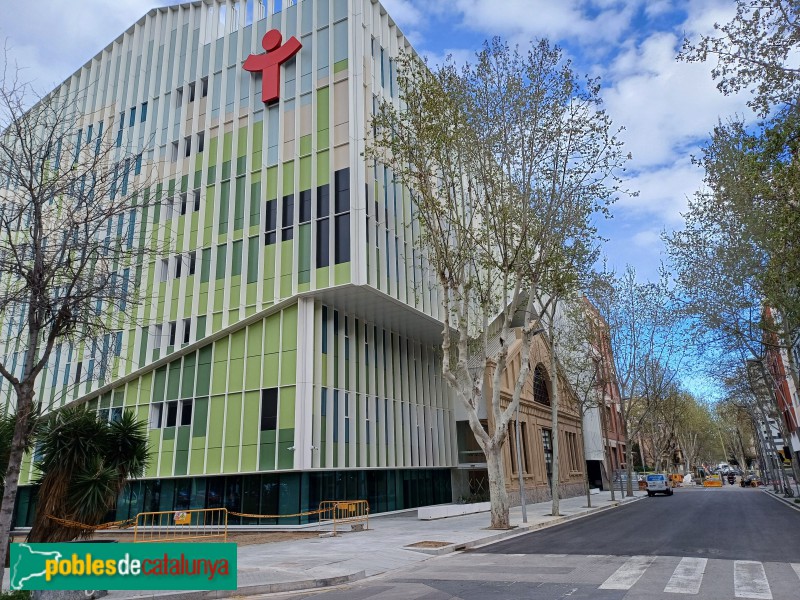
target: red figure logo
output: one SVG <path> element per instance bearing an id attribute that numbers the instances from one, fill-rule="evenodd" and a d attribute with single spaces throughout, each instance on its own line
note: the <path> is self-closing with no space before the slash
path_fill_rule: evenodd
<path id="1" fill-rule="evenodd" d="M 265 34 L 262 40 L 262 45 L 267 54 L 251 54 L 245 61 L 243 67 L 246 71 L 257 72 L 262 72 L 262 102 L 269 103 L 278 100 L 280 93 L 280 65 L 295 55 L 303 45 L 293 36 L 281 47 L 282 35 L 279 30 L 273 29 Z"/>

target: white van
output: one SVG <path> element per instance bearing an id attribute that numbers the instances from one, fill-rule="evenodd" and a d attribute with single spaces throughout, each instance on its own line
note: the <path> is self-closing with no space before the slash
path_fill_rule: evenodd
<path id="1" fill-rule="evenodd" d="M 646 477 L 647 490 L 648 496 L 652 497 L 657 493 L 662 493 L 669 496 L 673 495 L 673 491 L 668 480 L 666 475 L 662 474 L 648 474 Z"/>

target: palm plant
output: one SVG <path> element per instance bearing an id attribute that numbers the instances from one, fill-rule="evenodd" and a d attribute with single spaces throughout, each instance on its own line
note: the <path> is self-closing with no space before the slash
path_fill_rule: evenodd
<path id="1" fill-rule="evenodd" d="M 92 529 L 66 526 L 50 519 L 48 515 L 89 525 L 102 523 L 129 478 L 134 478 L 142 475 L 148 460 L 146 423 L 137 420 L 132 412 L 125 410 L 119 420 L 109 422 L 99 419 L 97 413 L 80 406 L 61 409 L 42 424 L 37 436 L 38 502 L 35 518 L 28 538 L 28 542 L 66 542 L 78 538 L 88 538 L 94 533 Z"/>

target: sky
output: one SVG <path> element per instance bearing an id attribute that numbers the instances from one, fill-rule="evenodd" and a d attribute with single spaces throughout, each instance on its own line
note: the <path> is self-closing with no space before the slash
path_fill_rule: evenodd
<path id="1" fill-rule="evenodd" d="M 496 35 L 524 49 L 532 40 L 546 38 L 562 47 L 578 73 L 601 77 L 604 103 L 616 126 L 624 127 L 621 137 L 632 156 L 626 167 L 625 184 L 639 195 L 621 197 L 612 208 L 612 219 L 597 222 L 607 242 L 602 249 L 611 266 L 621 271 L 629 264 L 635 267 L 640 280 L 655 278 L 664 255 L 661 233 L 681 228 L 688 200 L 702 185 L 703 171 L 692 163 L 717 121 L 738 113 L 752 119 L 745 96 L 727 97 L 718 92 L 710 75 L 712 64 L 689 64 L 675 60 L 683 39 L 710 33 L 714 22 L 728 22 L 734 11 L 734 0 L 383 0 L 384 6 L 416 49 L 434 65 L 450 54 L 458 61 L 470 60 L 484 41 Z M 0 1 L 0 39 L 4 40 L 9 58 L 24 70 L 24 77 L 44 93 L 59 84 L 151 8 L 168 4 L 170 0 L 102 0 L 13 2 Z"/>

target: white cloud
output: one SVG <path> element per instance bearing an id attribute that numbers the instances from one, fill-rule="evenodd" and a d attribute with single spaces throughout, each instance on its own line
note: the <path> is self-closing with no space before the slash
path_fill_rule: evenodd
<path id="1" fill-rule="evenodd" d="M 635 13 L 638 2 L 609 1 L 605 2 L 597 1 L 565 0 L 558 2 L 547 0 L 507 0 L 498 4 L 497 0 L 457 0 L 451 4 L 463 14 L 463 26 L 507 37 L 529 39 L 537 37 L 546 37 L 553 40 L 570 39 L 583 44 L 594 44 L 618 39 L 629 26 Z"/>
<path id="2" fill-rule="evenodd" d="M 394 20 L 400 27 L 403 33 L 407 35 L 406 28 L 418 26 L 424 21 L 425 17 L 422 11 L 409 0 L 381 0 L 381 3 Z"/>
<path id="3" fill-rule="evenodd" d="M 644 248 L 646 249 L 656 245 L 660 244 L 660 238 L 661 230 L 650 229 L 641 231 L 633 235 L 632 238 L 633 243 L 640 248 Z"/>
<path id="4" fill-rule="evenodd" d="M 82 0 L 78 2 L 64 2 L 60 0 L 38 0 L 34 2 L 3 2 L 0 6 L 0 37 L 7 40 L 10 61 L 15 62 L 22 70 L 22 77 L 41 92 L 47 92 L 69 76 L 124 31 L 151 8 L 164 4 L 156 0 L 117 0 L 111 5 L 105 0 Z"/>
<path id="5" fill-rule="evenodd" d="M 638 219 L 649 218 L 661 228 L 671 229 L 682 224 L 682 214 L 686 212 L 688 201 L 701 186 L 703 179 L 703 171 L 697 166 L 692 164 L 688 158 L 682 158 L 673 163 L 639 173 L 630 178 L 626 183 L 632 189 L 638 190 L 639 194 L 635 197 L 623 197 L 618 201 L 615 212 L 626 212 L 632 218 Z"/>
<path id="6" fill-rule="evenodd" d="M 720 116 L 747 111 L 744 97 L 723 97 L 711 82 L 707 65 L 676 62 L 675 57 L 679 41 L 674 33 L 655 33 L 637 47 L 627 49 L 607 68 L 605 80 L 612 83 L 602 91 L 608 111 L 616 123 L 626 127 L 623 137 L 627 149 L 634 155 L 633 169 L 639 170 L 667 164 L 697 147 L 698 142 L 706 138 Z"/>

